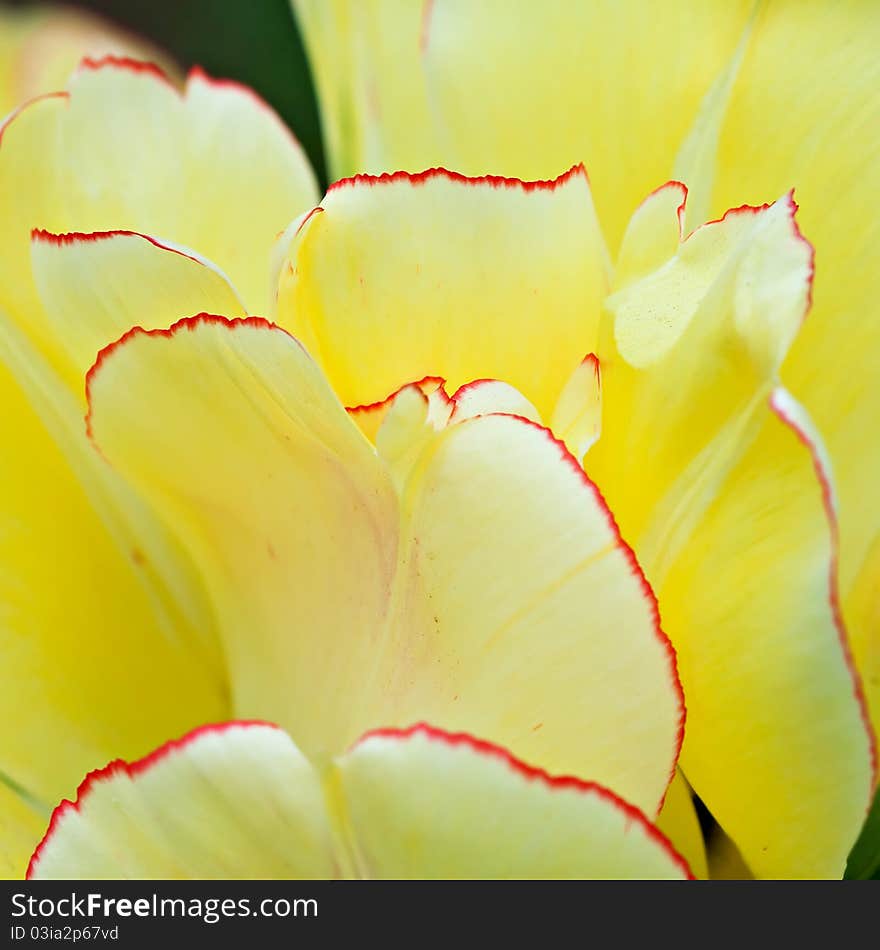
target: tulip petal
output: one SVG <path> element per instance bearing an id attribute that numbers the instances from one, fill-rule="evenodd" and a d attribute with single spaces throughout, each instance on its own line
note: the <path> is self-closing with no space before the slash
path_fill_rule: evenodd
<path id="1" fill-rule="evenodd" d="M 165 53 L 142 38 L 83 9 L 54 5 L 7 7 L 0 9 L 0 114 L 6 114 L 21 102 L 51 90 L 61 88 L 84 55 L 95 57 L 113 54 L 158 62 L 172 74 L 176 67 Z"/>
<path id="2" fill-rule="evenodd" d="M 438 163 L 439 159 L 424 160 L 424 144 L 432 129 L 432 115 L 426 99 L 425 81 L 421 65 L 420 38 L 426 3 L 336 0 L 292 0 L 303 34 L 319 97 L 322 128 L 327 154 L 328 166 L 334 179 L 362 171 L 382 172 L 396 168 L 414 170 Z M 389 152 L 386 135 L 390 128 L 408 130 Z"/>
<path id="3" fill-rule="evenodd" d="M 691 234 L 671 259 L 647 275 L 624 284 L 607 302 L 612 313 L 601 357 L 603 376 L 603 432 L 586 459 L 658 589 L 672 640 L 683 657 L 682 678 L 689 705 L 688 737 L 683 767 L 689 781 L 759 876 L 839 876 L 865 808 L 871 780 L 871 736 L 866 730 L 828 575 L 833 568 L 827 517 L 810 455 L 767 409 L 779 366 L 809 304 L 812 253 L 793 220 L 795 206 L 790 197 L 765 208 L 740 208 Z M 633 220 L 633 229 L 658 227 L 658 219 L 648 213 Z M 667 248 L 669 227 L 658 229 L 658 243 Z M 670 201 L 665 202 L 670 224 L 680 217 Z"/>
<path id="4" fill-rule="evenodd" d="M 97 61 L 86 60 L 70 81 L 66 95 L 27 107 L 5 127 L 0 155 L 0 206 L 5 224 L 0 269 L 5 307 L 26 327 L 33 295 L 27 280 L 30 230 L 40 227 L 56 233 L 129 229 L 194 249 L 224 269 L 252 308 L 266 309 L 270 299 L 268 256 L 277 233 L 317 198 L 315 179 L 301 150 L 278 117 L 252 93 L 237 84 L 211 80 L 198 71 L 191 74 L 182 96 L 155 66 L 110 57 Z"/>
<path id="5" fill-rule="evenodd" d="M 600 301 L 605 289 L 605 255 L 584 170 L 579 166 L 552 182 L 524 182 L 494 178 L 470 179 L 437 169 L 417 175 L 362 176 L 335 184 L 292 242 L 288 267 L 281 270 L 277 319 L 299 337 L 319 362 L 347 406 L 374 403 L 402 385 L 426 375 L 443 376 L 451 389 L 480 378 L 500 379 L 519 390 L 547 419 L 563 384 L 588 351 L 595 349 Z"/>
<path id="6" fill-rule="evenodd" d="M 518 416 L 540 424 L 541 420 L 536 408 L 521 393 L 508 383 L 497 380 L 480 379 L 462 386 L 452 395 L 453 408 L 449 422 L 459 422 L 482 415 L 499 413 Z"/>
<path id="7" fill-rule="evenodd" d="M 346 803 L 360 875 L 371 878 L 498 879 L 681 879 L 691 877 L 687 864 L 642 814 L 603 787 L 571 778 L 553 778 L 514 759 L 502 749 L 461 734 L 449 734 L 423 725 L 406 730 L 380 730 L 365 737 L 340 761 L 340 787 Z"/>
<path id="8" fill-rule="evenodd" d="M 728 108 L 718 154 L 718 173 L 711 203 L 717 210 L 735 195 L 761 201 L 788 187 L 796 187 L 803 227 L 817 248 L 818 273 L 812 310 L 782 371 L 787 386 L 815 420 L 831 455 L 840 500 L 841 590 L 845 612 L 855 614 L 856 582 L 880 528 L 880 439 L 865 436 L 876 431 L 880 411 L 877 354 L 880 349 L 880 321 L 875 317 L 880 291 L 880 270 L 876 263 L 880 224 L 873 199 L 880 191 L 880 57 L 880 5 L 852 0 L 831 4 L 782 1 L 763 5 Z M 855 637 L 872 637 L 880 650 L 880 634 L 854 630 Z"/>
<path id="9" fill-rule="evenodd" d="M 48 831 L 33 856 L 28 871 L 28 879 L 263 879 L 316 878 L 332 876 L 334 866 L 319 777 L 283 731 L 264 723 L 234 722 L 203 728 L 167 744 L 132 765 L 118 760 L 88 776 L 78 789 L 76 801 L 64 801 L 55 810 Z"/>
<path id="10" fill-rule="evenodd" d="M 183 316 L 212 310 L 242 317 L 247 312 L 225 275 L 193 251 L 166 244 L 147 236 L 125 231 L 56 235 L 38 229 L 32 237 L 32 264 L 35 283 L 45 311 L 48 334 L 62 372 L 79 393 L 83 379 L 99 350 L 133 326 L 151 327 L 166 326 Z"/>
<path id="11" fill-rule="evenodd" d="M 154 535 L 147 529 L 128 536 L 113 530 L 89 496 L 98 474 L 88 474 L 86 453 L 63 453 L 4 366 L 0 378 L 4 409 L 4 436 L 13 451 L 2 469 L 0 492 L 0 650 L 4 658 L 4 687 L 0 692 L 0 717 L 10 726 L 0 731 L 0 771 L 44 806 L 67 794 L 89 766 L 118 754 L 141 755 L 169 734 L 227 714 L 216 655 L 207 643 L 210 627 L 198 631 L 199 606 L 169 599 L 158 602 L 152 578 L 155 566 Z M 97 458 L 98 465 L 109 474 L 110 468 Z"/>
<path id="12" fill-rule="evenodd" d="M 602 369 L 603 403 L 602 436 L 587 456 L 587 469 L 608 494 L 610 504 L 647 565 L 653 582 L 658 583 L 721 485 L 728 470 L 755 431 L 757 410 L 772 386 L 780 364 L 808 308 L 813 254 L 793 219 L 797 207 L 789 195 L 768 207 L 736 209 L 685 238 L 671 258 L 635 280 L 634 255 L 625 259 L 623 284 L 605 302 L 610 312 L 599 353 Z M 657 249 L 642 258 L 660 261 L 661 248 L 668 252 L 671 229 L 680 226 L 679 190 L 665 187 L 650 197 L 631 223 L 623 249 L 649 245 L 651 233 L 656 234 Z"/>
<path id="13" fill-rule="evenodd" d="M 181 321 L 168 331 L 133 331 L 102 354 L 89 376 L 90 428 L 102 452 L 153 501 L 158 511 L 177 526 L 202 570 L 220 616 L 237 715 L 280 721 L 307 755 L 335 754 L 365 728 L 351 723 L 359 714 L 357 681 L 378 646 L 396 561 L 397 498 L 370 445 L 347 416 L 314 363 L 293 338 L 256 317 L 235 321 L 202 316 Z"/>
<path id="14" fill-rule="evenodd" d="M 462 734 L 449 734 L 427 726 L 370 733 L 326 770 L 323 780 L 282 730 L 259 722 L 233 722 L 203 727 L 133 763 L 118 761 L 88 775 L 74 800 L 61 802 L 27 869 L 29 879 L 309 879 L 341 876 L 367 878 L 598 878 L 683 879 L 691 877 L 688 865 L 643 814 L 604 788 L 572 778 L 554 778 L 511 757 L 505 750 Z"/>
<path id="15" fill-rule="evenodd" d="M 554 409 L 550 428 L 566 445 L 575 458 L 582 460 L 588 450 L 600 436 L 602 411 L 601 370 L 597 357 L 590 353 L 577 368 L 565 385 Z"/>
<path id="16" fill-rule="evenodd" d="M 690 710 L 682 762 L 688 779 L 741 852 L 750 869 L 759 877 L 840 877 L 865 815 L 873 790 L 875 749 L 866 711 L 837 606 L 835 503 L 821 444 L 800 407 L 782 390 L 776 389 L 758 435 L 730 475 L 661 589 L 669 629 L 673 631 Z"/>
<path id="17" fill-rule="evenodd" d="M 428 424 L 430 436 L 396 476 L 400 499 L 382 461 L 341 407 L 317 367 L 289 335 L 258 320 L 232 321 L 206 316 L 181 322 L 169 331 L 134 331 L 104 354 L 90 374 L 91 428 L 99 448 L 182 532 L 212 591 L 223 623 L 237 714 L 279 720 L 308 756 L 334 756 L 376 723 L 403 725 L 422 720 L 476 732 L 555 772 L 589 775 L 650 813 L 656 813 L 676 764 L 684 713 L 672 649 L 659 627 L 654 597 L 597 490 L 565 448 L 540 426 L 515 416 L 483 415 L 438 430 L 430 425 L 423 393 L 409 389 L 395 400 L 385 421 L 404 427 Z M 402 458 L 400 431 L 392 438 L 393 456 Z"/>
<path id="18" fill-rule="evenodd" d="M 413 617 L 428 634 L 412 643 L 413 658 L 434 671 L 438 691 L 427 708 L 408 704 L 396 721 L 423 719 L 492 738 L 519 757 L 557 772 L 590 776 L 654 815 L 672 775 L 684 712 L 669 644 L 658 628 L 654 598 L 602 498 L 573 457 L 545 428 L 517 416 L 489 415 L 467 420 L 436 436 L 417 463 L 403 494 L 406 518 L 403 535 L 418 540 L 405 555 L 422 616 Z M 595 733 L 587 743 L 581 734 L 587 721 Z"/>
<path id="19" fill-rule="evenodd" d="M 515 15 L 506 0 L 472 3 L 465 0 L 435 0 L 425 29 L 423 65 L 434 128 L 433 140 L 424 145 L 426 162 L 442 161 L 469 174 L 487 171 L 526 177 L 546 177 L 573 161 L 583 161 L 590 172 L 600 217 L 610 247 L 617 248 L 628 218 L 643 195 L 672 175 L 674 157 L 720 68 L 732 55 L 752 5 L 749 1 L 702 4 L 676 0 L 664 4 L 662 17 L 640 0 L 625 0 L 610 7 L 553 0 L 539 4 L 517 4 Z M 392 163 L 398 149 L 406 148 L 404 129 L 392 126 L 386 133 Z"/>

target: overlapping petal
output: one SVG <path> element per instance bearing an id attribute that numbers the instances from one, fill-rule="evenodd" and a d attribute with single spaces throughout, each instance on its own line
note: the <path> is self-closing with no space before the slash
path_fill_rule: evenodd
<path id="1" fill-rule="evenodd" d="M 877 302 L 880 297 L 880 269 L 875 265 L 880 227 L 872 198 L 880 189 L 880 64 L 875 52 L 880 41 L 880 6 L 855 0 L 832 4 L 781 1 L 763 5 L 726 113 L 717 158 L 717 172 L 711 202 L 717 210 L 736 194 L 760 201 L 787 187 L 796 186 L 804 229 L 816 246 L 818 271 L 812 311 L 783 368 L 783 380 L 815 421 L 831 455 L 839 497 L 841 596 L 856 638 L 872 641 L 874 653 L 880 649 L 880 631 L 861 628 L 856 585 L 880 533 L 880 441 L 874 435 L 880 413 L 880 376 L 877 365 L 880 336 Z M 880 685 L 868 666 L 863 671 L 872 701 L 875 727 L 880 727 Z"/>
<path id="2" fill-rule="evenodd" d="M 608 9 L 601 5 L 553 0 L 542 4 L 502 1 L 437 0 L 402 5 L 391 0 L 363 3 L 298 0 L 294 3 L 307 38 L 325 120 L 336 133 L 327 139 L 338 175 L 403 168 L 413 172 L 439 163 L 471 175 L 498 174 L 531 179 L 548 178 L 581 160 L 589 170 L 603 227 L 612 247 L 616 248 L 630 215 L 645 193 L 671 176 L 674 157 L 699 110 L 703 94 L 733 52 L 750 13 L 751 0 L 697 4 L 683 0 L 665 3 L 661 17 L 646 0 L 625 0 Z M 364 28 L 359 19 L 371 20 L 377 28 Z"/>
<path id="3" fill-rule="evenodd" d="M 660 804 L 675 762 L 683 715 L 673 656 L 658 626 L 654 598 L 600 496 L 572 457 L 540 426 L 515 416 L 489 414 L 434 430 L 396 481 L 336 398 L 317 366 L 289 335 L 256 319 L 239 322 L 201 316 L 163 332 L 135 331 L 105 353 L 90 375 L 91 431 L 104 454 L 178 527 L 206 578 L 221 619 L 238 715 L 277 719 L 311 758 L 334 756 L 366 729 L 427 719 L 445 728 L 472 730 L 553 771 L 591 776 L 652 814 Z"/>
<path id="4" fill-rule="evenodd" d="M 669 786 L 663 808 L 657 818 L 657 826 L 669 839 L 672 844 L 685 859 L 697 878 L 704 879 L 709 877 L 706 846 L 690 788 L 680 769 Z"/>
<path id="5" fill-rule="evenodd" d="M 830 491 L 828 473 L 817 469 L 802 441 L 820 445 L 817 435 L 799 440 L 781 424 L 802 411 L 776 384 L 778 370 L 808 306 L 813 255 L 794 222 L 795 207 L 790 197 L 763 208 L 739 208 L 687 237 L 667 260 L 670 229 L 680 223 L 680 185 L 674 183 L 650 196 L 624 237 L 616 291 L 607 301 L 611 316 L 600 353 L 603 387 L 602 437 L 586 457 L 587 470 L 599 481 L 659 591 L 671 635 L 682 658 L 682 677 L 691 712 L 683 762 L 688 779 L 738 846 L 749 866 L 760 876 L 840 876 L 869 801 L 874 772 L 873 741 L 837 604 L 835 513 L 822 491 Z M 795 434 L 807 424 L 793 421 Z"/>
<path id="6" fill-rule="evenodd" d="M 30 406 L 24 394 L 3 367 L 4 435 L 7 444 L 0 495 L 0 648 L 3 658 L 4 686 L 0 693 L 0 714 L 7 725 L 0 733 L 0 772 L 45 808 L 69 792 L 87 766 L 119 754 L 142 755 L 171 731 L 187 728 L 227 712 L 217 654 L 202 638 L 209 630 L 198 629 L 199 603 L 188 603 L 195 615 L 186 617 L 187 600 L 157 600 L 161 586 L 151 583 L 156 535 L 147 530 L 122 536 L 106 523 L 88 494 L 100 474 L 85 475 L 77 466 L 88 463 L 84 455 L 66 455 Z M 107 494 L 120 489 L 108 484 Z"/>
<path id="7" fill-rule="evenodd" d="M 503 342 L 486 359 L 503 352 L 511 331 L 530 344 L 521 354 L 548 353 L 557 389 L 543 391 L 527 365 L 517 368 L 518 389 L 563 430 L 583 412 L 587 472 L 600 484 L 663 596 L 674 600 L 675 639 L 692 652 L 693 690 L 726 696 L 725 724 L 739 736 L 724 756 L 708 737 L 722 714 L 710 700 L 701 713 L 704 742 L 694 742 L 694 784 L 757 869 L 769 874 L 838 874 L 864 812 L 872 775 L 870 733 L 866 729 L 856 680 L 846 661 L 848 644 L 831 602 L 832 545 L 815 471 L 805 446 L 778 433 L 781 451 L 750 458 L 758 496 L 733 494 L 734 473 L 761 434 L 778 424 L 768 401 L 777 384 L 779 369 L 809 307 L 814 251 L 799 233 L 791 194 L 768 206 L 739 208 L 684 237 L 685 187 L 675 181 L 655 191 L 639 208 L 624 236 L 598 347 L 597 373 L 576 372 L 571 390 L 561 384 L 595 342 L 585 333 L 564 347 L 552 304 L 538 314 L 523 308 L 521 322 L 495 333 Z M 279 313 L 299 315 L 332 379 L 348 383 L 359 371 L 348 351 L 352 337 L 362 340 L 363 365 L 381 364 L 389 350 L 412 363 L 410 377 L 442 373 L 459 334 L 447 321 L 438 326 L 430 354 L 399 346 L 409 327 L 399 315 L 428 308 L 408 265 L 394 283 L 372 281 L 373 227 L 398 208 L 398 196 L 383 200 L 396 184 L 421 201 L 418 179 L 399 175 L 390 180 L 358 179 L 344 189 L 353 208 L 361 186 L 368 211 L 354 239 L 321 257 L 321 240 L 333 228 L 329 209 L 311 216 L 292 240 L 291 265 L 283 276 Z M 443 245 L 418 253 L 418 274 L 442 274 L 445 313 L 468 313 L 474 287 L 448 280 Z M 776 553 L 778 574 L 773 584 L 758 538 L 771 527 L 782 538 L 795 514 L 811 527 L 805 551 Z M 818 689 L 829 704 L 828 729 L 806 739 L 804 703 L 815 703 Z M 473 246 L 490 245 L 494 220 L 475 208 L 469 217 Z M 381 244 L 388 261 L 406 257 L 418 231 L 408 230 L 404 239 L 388 235 Z M 737 650 L 742 672 L 723 689 L 716 689 L 725 650 Z M 824 841 L 810 840 L 812 823 L 829 807 L 839 811 Z M 741 597 L 741 569 L 768 583 L 761 599 Z M 703 523 L 718 511 L 731 528 L 743 520 L 739 535 L 719 528 L 717 538 L 707 537 Z M 788 814 L 789 790 L 803 780 L 808 791 L 793 818 Z M 787 479 L 786 493 L 797 491 L 804 507 L 780 505 L 772 493 Z M 481 300 L 503 294 L 511 282 L 493 278 L 481 292 Z M 481 349 L 466 350 L 470 372 L 485 377 Z M 803 740 L 787 743 L 788 758 L 779 759 L 776 745 L 797 730 Z M 347 313 L 352 335 L 333 334 L 337 316 Z M 758 613 L 777 627 L 773 636 L 758 636 Z M 760 823 L 748 817 L 764 793 L 769 798 Z M 481 390 L 488 400 L 505 398 L 495 382 Z M 712 585 L 695 573 L 711 564 Z M 416 288 L 401 306 L 398 287 Z M 822 686 L 813 682 L 821 668 L 829 669 Z M 512 360 L 497 375 L 509 383 Z M 544 286 L 553 286 L 548 267 L 543 266 Z M 744 536 L 749 524 L 758 536 Z"/>
<path id="8" fill-rule="evenodd" d="M 30 879 L 230 879 L 319 878 L 333 875 L 330 835 L 319 776 L 285 733 L 269 724 L 246 722 L 203 727 L 131 764 L 118 761 L 88 775 L 79 788 L 74 802 L 66 800 L 54 811 L 47 834 L 33 856 L 27 873 Z"/>
<path id="9" fill-rule="evenodd" d="M 578 166 L 555 181 L 525 182 L 495 178 L 471 179 L 437 169 L 419 175 L 363 176 L 337 183 L 290 241 L 287 267 L 281 269 L 277 320 L 297 335 L 321 364 L 343 402 L 350 407 L 373 403 L 402 385 L 430 374 L 443 377 L 452 389 L 478 378 L 493 377 L 518 388 L 547 418 L 565 382 L 588 352 L 595 350 L 601 300 L 606 290 L 606 260 L 584 169 Z"/>
<path id="10" fill-rule="evenodd" d="M 0 155 L 0 204 L 5 224 L 0 267 L 6 308 L 29 332 L 38 312 L 31 283 L 27 280 L 30 234 L 34 227 L 57 233 L 129 229 L 194 249 L 225 271 L 252 308 L 265 310 L 269 300 L 269 251 L 278 231 L 317 200 L 315 180 L 303 152 L 279 118 L 249 90 L 232 82 L 212 80 L 198 70 L 190 74 L 184 94 L 178 91 L 157 67 L 122 59 L 86 60 L 70 80 L 66 92 L 25 107 L 4 127 Z"/>
<path id="11" fill-rule="evenodd" d="M 245 722 L 206 727 L 130 765 L 119 761 L 87 777 L 73 803 L 66 801 L 55 811 L 50 828 L 29 866 L 30 879 L 347 877 L 370 878 L 689 878 L 688 865 L 641 813 L 601 787 L 567 778 L 553 778 L 514 759 L 506 751 L 461 734 L 449 734 L 426 726 L 369 734 L 319 774 L 282 731 L 268 725 Z"/>
<path id="12" fill-rule="evenodd" d="M 84 399 L 84 377 L 99 351 L 133 326 L 148 328 L 166 326 L 185 315 L 191 315 L 208 310 L 244 317 L 246 309 L 226 276 L 214 265 L 194 252 L 134 232 L 108 231 L 91 234 L 76 233 L 57 235 L 38 229 L 32 235 L 31 255 L 33 279 L 40 299 L 57 371 L 74 392 Z"/>
<path id="13" fill-rule="evenodd" d="M 580 160 L 589 168 L 606 237 L 615 250 L 640 196 L 668 177 L 683 178 L 692 191 L 688 228 L 746 201 L 759 206 L 796 187 L 804 226 L 818 250 L 819 270 L 813 313 L 795 342 L 782 373 L 787 385 L 816 421 L 828 445 L 839 489 L 841 598 L 856 640 L 878 647 L 876 627 L 864 629 L 860 581 L 879 535 L 878 439 L 866 439 L 880 411 L 876 366 L 879 321 L 872 318 L 880 291 L 873 253 L 880 237 L 872 197 L 878 191 L 880 104 L 877 47 L 880 42 L 880 6 L 860 0 L 666 3 L 661 17 L 646 0 L 603 6 L 554 2 L 537 5 L 433 0 L 385 25 L 380 38 L 359 27 L 353 3 L 322 4 L 298 0 L 294 4 L 307 38 L 326 120 L 336 133 L 327 140 L 340 172 L 445 164 L 471 174 L 494 173 L 542 178 Z M 862 666 L 876 727 L 880 726 L 880 694 L 872 668 Z M 380 19 L 397 4 L 379 2 L 371 13 Z M 414 111 L 428 120 L 410 121 Z"/>

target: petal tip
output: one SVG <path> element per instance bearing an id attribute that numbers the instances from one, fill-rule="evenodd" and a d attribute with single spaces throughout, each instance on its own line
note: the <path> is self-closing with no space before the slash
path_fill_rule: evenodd
<path id="1" fill-rule="evenodd" d="M 265 728 L 281 731 L 275 723 L 259 720 L 233 720 L 228 722 L 203 724 L 178 738 L 170 740 L 140 759 L 129 762 L 117 758 L 103 767 L 88 772 L 77 788 L 73 799 L 63 799 L 53 811 L 46 831 L 30 858 L 24 879 L 32 880 L 37 870 L 42 854 L 51 841 L 61 822 L 70 811 L 79 812 L 94 787 L 101 782 L 121 773 L 133 778 L 144 773 L 174 752 L 185 748 L 203 736 L 211 734 L 221 734 L 236 729 Z"/>

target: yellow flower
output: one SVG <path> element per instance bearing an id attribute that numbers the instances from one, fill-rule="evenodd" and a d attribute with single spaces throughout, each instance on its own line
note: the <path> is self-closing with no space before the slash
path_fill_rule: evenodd
<path id="1" fill-rule="evenodd" d="M 390 7 L 305 3 L 331 145 L 353 171 L 448 164 L 470 173 L 515 173 L 534 180 L 465 177 L 443 171 L 355 178 L 333 186 L 318 207 L 308 166 L 275 121 L 238 90 L 194 77 L 183 100 L 152 70 L 119 62 L 79 72 L 68 95 L 42 100 L 17 115 L 0 140 L 0 204 L 9 227 L 0 261 L 0 337 L 22 458 L 3 495 L 21 529 L 3 540 L 9 587 L 29 596 L 3 632 L 14 661 L 4 715 L 35 707 L 0 747 L 0 767 L 17 787 L 8 853 L 17 871 L 38 835 L 32 806 L 56 802 L 82 771 L 119 754 L 134 758 L 195 724 L 234 717 L 270 719 L 285 729 L 244 723 L 199 730 L 130 765 L 115 764 L 84 784 L 77 805 L 61 804 L 30 869 L 34 876 L 229 876 L 216 842 L 235 842 L 238 874 L 394 876 L 686 876 L 687 868 L 650 821 L 657 819 L 701 877 L 706 859 L 688 788 L 676 766 L 687 697 L 684 773 L 759 876 L 839 876 L 876 779 L 873 742 L 837 603 L 836 500 L 824 447 L 808 416 L 779 380 L 811 296 L 812 250 L 800 234 L 787 181 L 764 207 L 742 207 L 705 226 L 715 144 L 742 49 L 769 27 L 743 14 L 744 42 L 708 41 L 648 92 L 698 103 L 722 72 L 682 150 L 691 196 L 662 169 L 664 142 L 677 128 L 647 108 L 660 140 L 632 139 L 647 168 L 635 173 L 616 157 L 626 140 L 600 134 L 625 103 L 561 114 L 543 84 L 578 75 L 587 35 L 620 71 L 623 59 L 596 31 L 553 30 L 521 106 L 544 119 L 544 135 L 524 143 L 505 86 L 489 75 L 509 57 L 522 64 L 522 20 L 493 21 L 498 50 L 458 72 L 457 52 L 484 38 L 471 5 L 436 2 L 389 20 Z M 644 564 L 678 653 L 677 672 L 649 585 L 599 490 Z M 620 28 L 638 50 L 662 39 L 654 28 Z M 429 85 L 421 66 L 433 57 L 456 76 Z M 185 852 L 169 847 L 181 813 L 189 817 Z M 468 104 L 473 88 L 490 88 L 488 114 Z M 566 128 L 589 132 L 563 161 Z M 725 20 L 691 12 L 689 30 Z M 144 809 L 156 847 L 142 848 Z M 599 157 L 583 146 L 610 140 Z"/>
<path id="2" fill-rule="evenodd" d="M 6 399 L 16 410 L 18 463 L 5 477 L 6 520 L 21 526 L 3 539 L 4 584 L 23 593 L 2 628 L 8 654 L 2 714 L 34 708 L 0 744 L 3 770 L 21 794 L 2 786 L 16 817 L 6 844 L 12 871 L 23 869 L 40 817 L 17 815 L 59 800 L 85 770 L 118 755 L 137 756 L 187 727 L 232 717 L 271 719 L 289 732 L 227 728 L 199 732 L 128 767 L 116 765 L 83 786 L 78 807 L 60 806 L 30 871 L 35 876 L 230 874 L 218 852 L 251 829 L 250 809 L 214 814 L 214 846 L 169 859 L 138 846 L 128 821 L 143 807 L 162 820 L 186 787 L 195 840 L 208 817 L 204 775 L 215 789 L 241 785 L 241 803 L 260 798 L 264 842 L 325 827 L 332 841 L 298 873 L 438 875 L 688 876 L 686 864 L 652 825 L 675 771 L 685 712 L 673 652 L 659 625 L 653 594 L 593 482 L 548 430 L 521 416 L 486 412 L 475 387 L 455 399 L 408 388 L 393 400 L 373 448 L 300 343 L 244 307 L 269 307 L 269 245 L 282 226 L 317 198 L 303 155 L 270 112 L 237 87 L 192 76 L 182 97 L 153 68 L 111 59 L 78 71 L 65 94 L 36 101 L 7 123 L 0 141 L 0 206 L 7 224 L 1 272 Z M 242 850 L 239 873 L 290 874 L 297 869 L 266 846 L 252 860 Z M 403 800 L 397 834 L 425 845 L 374 858 Z M 116 865 L 98 844 L 117 834 L 131 863 Z M 532 855 L 547 825 L 558 828 L 559 851 Z M 372 729 L 402 729 L 424 719 L 437 727 L 361 740 Z M 303 824 L 279 825 L 275 801 L 285 814 L 308 805 Z M 423 781 L 437 789 L 432 808 L 413 790 Z M 509 817 L 487 824 L 487 801 Z M 342 832 L 374 815 L 351 843 Z M 528 771 L 535 767 L 580 778 L 553 779 Z M 214 264 L 189 248 L 209 249 Z"/>
<path id="3" fill-rule="evenodd" d="M 830 450 L 840 502 L 840 588 L 856 655 L 871 701 L 875 729 L 880 728 L 880 617 L 876 608 L 880 569 L 880 494 L 875 489 L 880 458 L 880 440 L 865 437 L 877 426 L 876 352 L 880 343 L 880 321 L 870 318 L 880 294 L 880 274 L 874 250 L 880 237 L 870 198 L 878 192 L 880 115 L 880 6 L 861 0 L 827 3 L 816 0 L 669 0 L 659 9 L 647 0 L 624 0 L 609 6 L 597 3 L 443 0 L 405 3 L 293 0 L 312 58 L 333 177 L 444 165 L 466 174 L 550 178 L 579 161 L 588 169 L 605 239 L 615 252 L 633 211 L 650 191 L 669 178 L 681 179 L 688 186 L 687 231 L 739 204 L 770 202 L 796 187 L 802 227 L 818 251 L 818 268 L 812 311 L 784 364 L 783 378 L 817 423 Z"/>
<path id="4" fill-rule="evenodd" d="M 875 250 L 879 236 L 870 198 L 878 189 L 877 135 L 880 128 L 880 7 L 864 2 L 695 2 L 592 4 L 441 0 L 412 4 L 293 1 L 312 57 L 333 175 L 446 166 L 466 174 L 548 179 L 578 161 L 586 165 L 601 227 L 616 267 L 604 325 L 602 435 L 585 460 L 657 590 L 666 627 L 678 651 L 690 718 L 682 763 L 691 782 L 759 875 L 838 873 L 865 797 L 865 780 L 825 759 L 835 743 L 828 716 L 845 652 L 844 616 L 876 728 L 880 725 L 880 497 L 874 488 L 880 463 L 876 369 L 880 323 L 870 317 L 880 290 Z M 688 188 L 683 234 L 745 202 L 774 202 L 796 187 L 800 223 L 818 252 L 811 312 L 800 329 L 794 316 L 807 262 L 790 270 L 789 315 L 782 319 L 755 295 L 755 279 L 770 276 L 762 254 L 736 251 L 740 272 L 728 309 L 735 336 L 701 340 L 699 327 L 718 318 L 718 293 L 679 297 L 709 239 L 696 232 L 677 251 L 676 185 L 639 204 L 666 179 L 680 179 Z M 316 299 L 316 337 L 331 340 L 325 365 L 335 385 L 348 385 L 356 366 L 404 335 L 391 316 L 414 311 L 414 294 L 395 290 L 395 303 L 368 322 L 375 350 L 355 332 L 342 352 L 338 341 L 349 332 L 337 291 Z M 470 374 L 483 356 L 473 346 L 473 323 L 486 339 L 484 274 L 467 289 L 479 306 L 448 303 Z M 562 344 L 567 325 L 555 307 L 540 309 L 543 336 L 521 336 L 520 360 Z M 828 668 L 815 644 L 820 631 L 840 630 L 844 653 Z M 854 779 L 849 806 L 820 800 L 844 774 Z M 525 363 L 498 365 L 504 347 L 493 346 L 487 374 L 522 372 Z M 835 857 L 809 835 L 819 826 L 838 840 Z M 380 242 L 366 209 L 354 208 L 358 228 Z M 408 235 L 401 242 L 380 239 L 399 269 Z M 519 314 L 531 287 L 519 285 L 507 310 Z M 814 421 L 829 454 L 798 404 L 775 388 L 781 379 Z M 823 503 L 831 517 L 831 534 L 816 521 Z M 742 240 L 760 246 L 758 232 L 746 231 Z M 811 463 L 821 478 L 809 486 Z M 823 590 L 824 609 L 811 603 Z"/>

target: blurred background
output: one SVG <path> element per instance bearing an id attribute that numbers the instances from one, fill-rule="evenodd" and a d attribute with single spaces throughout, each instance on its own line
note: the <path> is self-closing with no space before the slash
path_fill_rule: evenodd
<path id="1" fill-rule="evenodd" d="M 165 50 L 184 70 L 197 63 L 211 75 L 235 79 L 254 88 L 273 106 L 292 129 L 307 152 L 322 183 L 326 183 L 317 109 L 305 54 L 288 0 L 79 0 L 75 3 L 47 5 L 39 0 L 0 0 L 0 12 L 45 7 L 86 10 L 100 15 L 112 24 L 134 32 Z"/>

